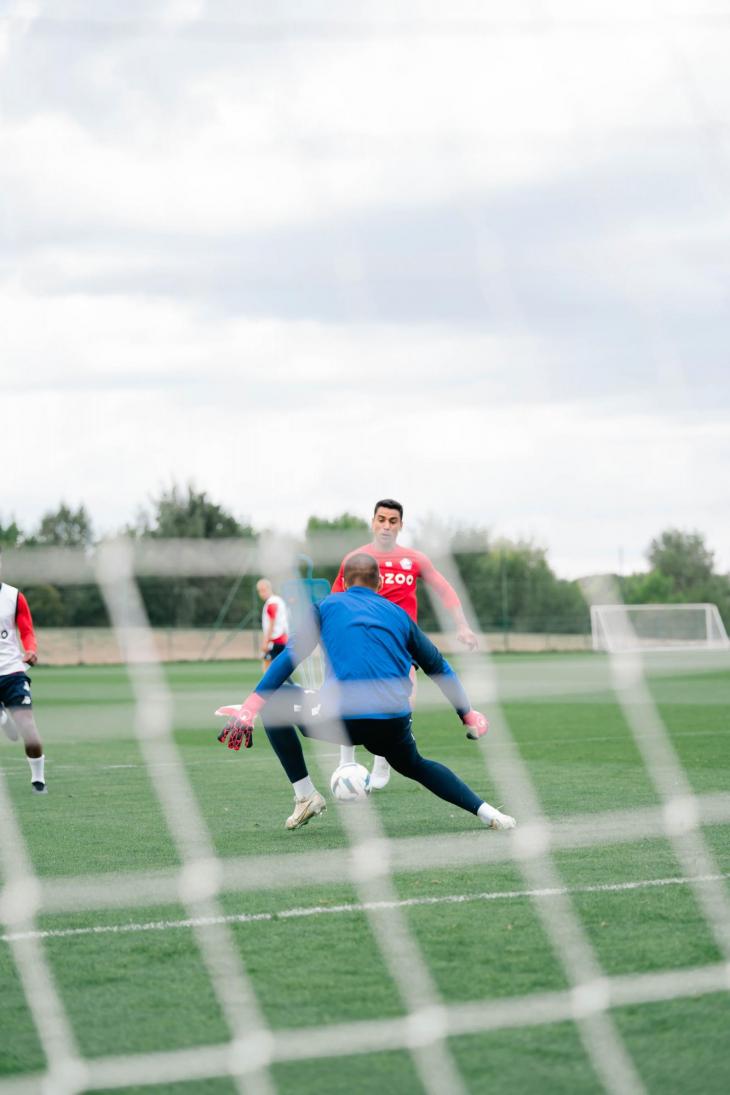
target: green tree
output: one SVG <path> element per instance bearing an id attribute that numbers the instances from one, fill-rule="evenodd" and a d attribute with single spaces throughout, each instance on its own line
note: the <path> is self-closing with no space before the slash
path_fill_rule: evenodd
<path id="1" fill-rule="evenodd" d="M 65 586 L 60 589 L 47 585 L 29 587 L 26 591 L 34 618 L 42 626 L 104 626 L 108 624 L 108 617 L 100 592 L 96 586 Z M 84 504 L 75 509 L 62 502 L 57 509 L 46 512 L 42 517 L 36 531 L 24 541 L 30 546 L 90 549 L 94 541 L 93 525 Z"/>
<path id="2" fill-rule="evenodd" d="M 183 489 L 175 485 L 168 491 L 164 491 L 153 503 L 153 511 L 151 517 L 142 514 L 138 531 L 143 535 L 160 538 L 202 538 L 207 539 L 231 537 L 253 538 L 255 534 L 250 525 L 241 523 L 221 506 L 209 499 L 205 491 L 196 491 L 192 484 Z"/>
<path id="3" fill-rule="evenodd" d="M 705 544 L 703 535 L 697 531 L 685 532 L 678 529 L 667 529 L 652 541 L 647 553 L 652 569 L 660 572 L 671 580 L 674 592 L 682 599 L 690 590 L 697 589 L 710 580 L 713 574 L 714 556 Z"/>
<path id="4" fill-rule="evenodd" d="M 32 545 L 44 546 L 91 547 L 94 538 L 92 525 L 88 514 L 83 504 L 75 511 L 62 502 L 57 510 L 48 512 L 42 517 L 37 530 L 26 542 Z"/>
<path id="5" fill-rule="evenodd" d="M 716 604 L 726 627 L 730 627 L 730 576 L 714 573 L 714 553 L 707 548 L 703 535 L 697 531 L 689 532 L 668 528 L 651 542 L 647 555 L 653 569 L 646 575 L 634 575 L 624 581 L 625 599 L 631 603 L 653 603 L 692 602 Z"/>
<path id="6" fill-rule="evenodd" d="M 234 538 L 255 539 L 256 533 L 248 523 L 241 523 L 220 505 L 210 499 L 205 491 L 197 491 L 191 483 L 184 488 L 174 486 L 152 501 L 152 514 L 142 514 L 132 532 L 144 537 L 171 539 L 207 539 Z M 150 621 L 155 626 L 206 627 L 219 620 L 220 609 L 229 599 L 231 584 L 229 577 L 211 578 L 171 578 L 156 577 L 140 579 L 140 587 Z M 237 622 L 245 616 L 252 605 L 254 576 L 246 576 L 236 583 L 235 592 L 229 603 L 226 618 Z"/>
<path id="7" fill-rule="evenodd" d="M 678 599 L 675 590 L 673 580 L 660 570 L 652 570 L 647 573 L 636 573 L 621 579 L 621 586 L 623 599 L 626 604 L 670 603 Z"/>
<path id="8" fill-rule="evenodd" d="M 315 573 L 317 577 L 333 582 L 339 570 L 339 561 L 350 550 L 360 545 L 363 541 L 368 539 L 370 529 L 369 522 L 346 511 L 331 519 L 311 515 L 307 521 L 305 550 L 316 560 L 334 555 L 338 557 L 338 562 L 316 562 Z"/>
<path id="9" fill-rule="evenodd" d="M 589 612 L 577 583 L 558 579 L 548 564 L 545 549 L 529 541 L 491 540 L 488 531 L 482 528 L 461 528 L 454 536 L 454 560 L 470 600 L 480 628 L 485 631 L 508 630 L 562 633 L 587 632 L 589 625 Z M 438 626 L 429 597 L 419 598 L 419 620 L 426 630 Z"/>
<path id="10" fill-rule="evenodd" d="M 21 529 L 13 519 L 6 524 L 0 519 L 0 548 L 5 547 L 13 547 L 22 542 L 23 536 Z"/>
<path id="11" fill-rule="evenodd" d="M 42 584 L 25 589 L 35 626 L 57 627 L 66 625 L 66 606 L 61 592 L 54 585 Z"/>
<path id="12" fill-rule="evenodd" d="M 367 534 L 370 528 L 368 522 L 362 518 L 345 511 L 340 515 L 331 519 L 323 518 L 313 515 L 309 517 L 306 528 L 306 535 L 320 533 L 362 531 Z"/>

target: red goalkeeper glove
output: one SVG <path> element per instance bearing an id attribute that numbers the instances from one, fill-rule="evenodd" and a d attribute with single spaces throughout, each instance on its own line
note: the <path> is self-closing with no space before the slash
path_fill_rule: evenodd
<path id="1" fill-rule="evenodd" d="M 243 743 L 245 749 L 253 746 L 253 729 L 256 717 L 264 703 L 264 699 L 256 693 L 251 693 L 239 708 L 231 706 L 218 708 L 216 715 L 230 716 L 222 731 L 217 736 L 217 740 L 222 743 L 227 743 L 229 749 L 239 751 Z"/>
<path id="2" fill-rule="evenodd" d="M 487 734 L 489 727 L 488 719 L 481 713 L 475 710 L 471 710 L 461 717 L 464 725 L 468 727 L 466 737 L 472 740 L 476 740 Z"/>
<path id="3" fill-rule="evenodd" d="M 232 718 L 226 724 L 218 736 L 217 740 L 224 744 L 228 738 L 228 748 L 236 751 L 240 750 L 242 742 L 245 748 L 250 748 L 253 743 L 253 726 L 238 718 Z"/>

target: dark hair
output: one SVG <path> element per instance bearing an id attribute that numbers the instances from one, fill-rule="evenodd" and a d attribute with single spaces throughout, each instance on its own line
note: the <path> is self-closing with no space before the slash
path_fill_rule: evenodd
<path id="1" fill-rule="evenodd" d="M 400 513 L 401 522 L 403 518 L 403 506 L 398 502 L 393 499 L 386 499 L 388 498 L 377 501 L 374 508 L 373 515 L 376 513 L 379 508 L 383 508 L 396 510 Z"/>
<path id="2" fill-rule="evenodd" d="M 380 574 L 379 565 L 376 559 L 369 554 L 362 552 L 353 555 L 346 559 L 344 566 L 343 575 L 344 582 L 348 587 L 354 585 L 363 585 L 374 590 L 378 589 Z"/>

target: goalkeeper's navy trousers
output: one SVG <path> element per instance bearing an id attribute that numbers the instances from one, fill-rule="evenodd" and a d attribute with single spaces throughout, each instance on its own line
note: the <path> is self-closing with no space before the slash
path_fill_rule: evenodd
<path id="1" fill-rule="evenodd" d="M 362 745 L 373 755 L 384 757 L 395 771 L 421 784 L 438 797 L 475 815 L 484 801 L 449 768 L 440 763 L 423 757 L 419 752 L 412 732 L 410 715 L 383 719 L 325 719 L 318 714 L 318 695 L 293 684 L 284 684 L 274 695 L 261 714 L 267 736 L 291 784 L 309 775 L 295 726 L 304 736 L 337 744 Z"/>

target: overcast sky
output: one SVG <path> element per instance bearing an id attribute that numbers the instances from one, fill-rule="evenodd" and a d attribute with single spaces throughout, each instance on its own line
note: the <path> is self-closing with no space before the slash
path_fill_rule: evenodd
<path id="1" fill-rule="evenodd" d="M 486 526 L 495 536 L 532 537 L 561 576 L 641 568 L 650 539 L 668 526 L 702 531 L 721 569 L 730 569 L 730 0 L 367 0 L 124 0 L 0 0 L 0 275 L 3 465 L 0 517 L 29 529 L 60 501 L 87 506 L 98 533 L 115 531 L 165 487 L 189 482 L 255 526 L 299 532 L 310 514 L 368 513 L 380 495 L 402 499 L 412 531 L 428 518 Z"/>

